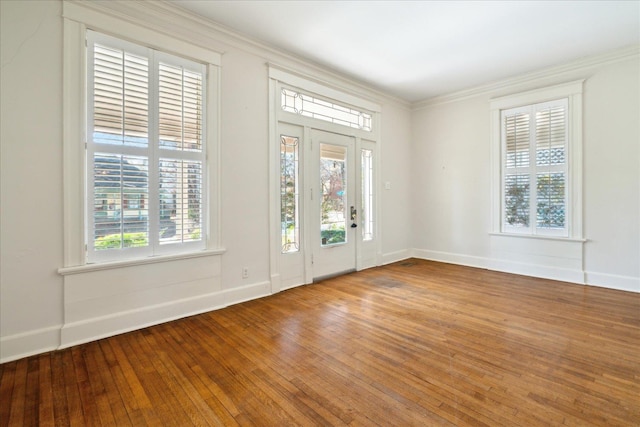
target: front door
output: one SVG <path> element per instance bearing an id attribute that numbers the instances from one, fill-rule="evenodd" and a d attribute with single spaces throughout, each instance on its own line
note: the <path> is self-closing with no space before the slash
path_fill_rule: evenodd
<path id="1" fill-rule="evenodd" d="M 356 198 L 357 186 L 356 180 L 355 139 L 349 136 L 313 129 L 311 133 L 312 145 L 311 151 L 312 171 L 312 200 L 309 207 L 311 223 L 312 262 L 313 278 L 316 279 L 355 270 L 356 266 L 356 244 L 358 221 Z"/>

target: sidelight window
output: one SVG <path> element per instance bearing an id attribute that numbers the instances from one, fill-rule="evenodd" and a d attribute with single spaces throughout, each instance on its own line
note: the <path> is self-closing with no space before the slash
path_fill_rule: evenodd
<path id="1" fill-rule="evenodd" d="M 280 177 L 281 225 L 282 246 L 281 253 L 299 252 L 300 248 L 299 194 L 299 138 L 290 136 L 281 135 L 280 140 L 280 163 L 281 173 Z"/>

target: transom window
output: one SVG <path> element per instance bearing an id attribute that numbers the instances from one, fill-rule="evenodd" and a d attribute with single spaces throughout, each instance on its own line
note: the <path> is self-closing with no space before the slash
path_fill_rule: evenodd
<path id="1" fill-rule="evenodd" d="M 370 132 L 372 129 L 372 115 L 368 113 L 321 99 L 316 97 L 289 89 L 282 89 L 281 104 L 282 109 L 285 111 L 345 126 Z"/>

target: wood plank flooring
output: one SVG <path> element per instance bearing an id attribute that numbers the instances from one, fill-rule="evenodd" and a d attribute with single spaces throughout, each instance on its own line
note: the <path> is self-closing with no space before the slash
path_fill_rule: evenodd
<path id="1" fill-rule="evenodd" d="M 187 426 L 192 425 L 259 426 L 640 426 L 640 294 L 575 285 L 412 259 L 290 290 L 262 299 L 79 346 L 0 365 L 0 426 L 54 425 L 94 426 Z"/>

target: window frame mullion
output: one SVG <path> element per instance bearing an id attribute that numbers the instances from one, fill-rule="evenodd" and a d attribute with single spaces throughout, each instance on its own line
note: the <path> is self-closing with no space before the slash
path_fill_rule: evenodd
<path id="1" fill-rule="evenodd" d="M 149 137 L 149 142 L 148 146 L 150 150 L 149 157 L 150 170 L 149 175 L 149 242 L 153 255 L 157 254 L 159 246 L 159 139 L 159 70 L 159 58 L 155 51 L 150 49 L 149 54 L 150 65 L 149 70 L 149 115 L 148 119 L 149 127 L 148 131 Z"/>

